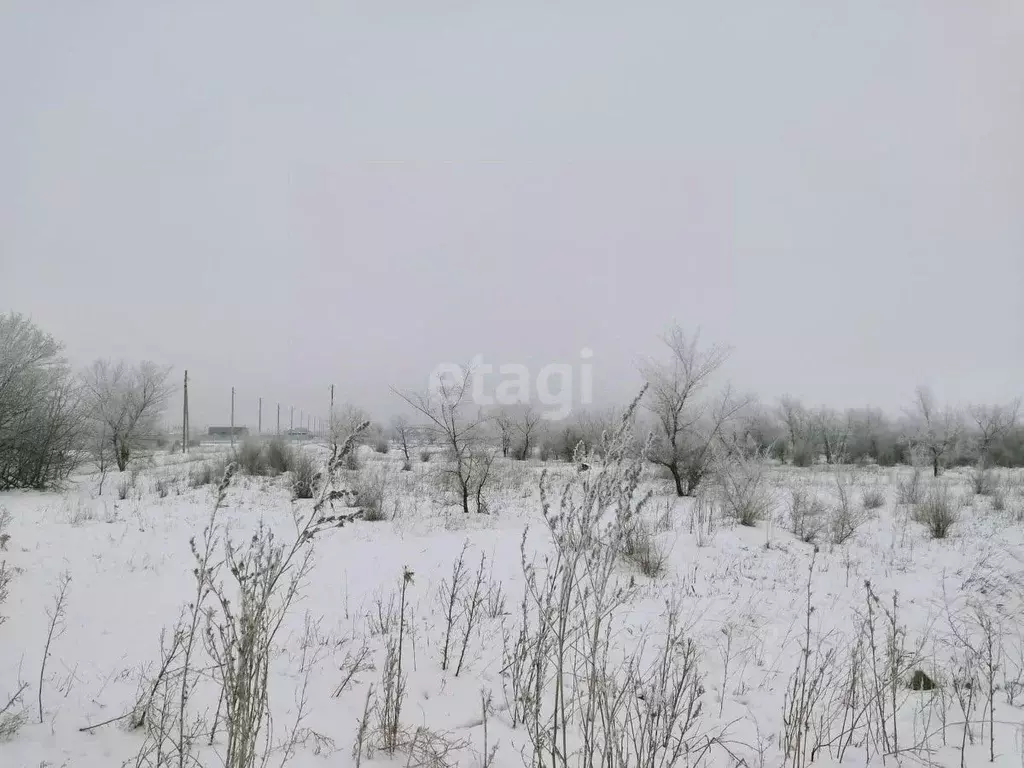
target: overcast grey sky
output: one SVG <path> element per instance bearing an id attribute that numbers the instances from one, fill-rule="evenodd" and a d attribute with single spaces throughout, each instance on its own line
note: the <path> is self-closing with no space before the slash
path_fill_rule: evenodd
<path id="1" fill-rule="evenodd" d="M 947 400 L 997 400 L 1024 393 L 1024 5 L 1018 0 L 804 0 L 672 2 L 395 1 L 90 3 L 5 0 L 0 6 L 0 309 L 25 312 L 62 340 L 78 364 L 99 356 L 151 359 L 190 369 L 193 424 L 227 420 L 229 386 L 238 387 L 240 422 L 255 424 L 255 398 L 325 412 L 327 385 L 383 418 L 398 406 L 388 387 L 421 388 L 434 365 L 482 354 L 491 363 L 576 362 L 581 348 L 592 348 L 595 396 L 603 402 L 626 400 L 638 385 L 636 356 L 658 352 L 657 336 L 673 320 L 736 348 L 726 374 L 737 386 L 771 398 L 788 391 L 812 404 L 901 406 L 923 382 Z"/>

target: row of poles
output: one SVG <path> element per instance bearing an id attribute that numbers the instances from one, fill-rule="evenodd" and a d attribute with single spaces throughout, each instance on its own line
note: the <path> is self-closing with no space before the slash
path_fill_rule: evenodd
<path id="1" fill-rule="evenodd" d="M 329 420 L 305 414 L 304 410 L 300 409 L 299 426 L 305 419 L 307 431 L 311 434 L 322 436 L 333 433 L 334 399 L 335 387 L 332 383 L 329 388 L 330 396 L 330 416 Z M 188 377 L 187 369 L 184 373 L 183 393 L 182 448 L 183 453 L 187 452 L 189 440 Z M 231 444 L 234 448 L 235 438 L 235 388 L 231 387 L 231 411 L 230 430 Z M 262 415 L 263 397 L 258 397 L 258 434 L 262 434 Z M 281 429 L 280 417 L 281 413 L 281 407 L 279 402 L 276 407 L 276 434 L 280 435 Z M 289 430 L 293 430 L 295 426 L 294 413 L 295 407 L 290 405 L 289 414 Z"/>

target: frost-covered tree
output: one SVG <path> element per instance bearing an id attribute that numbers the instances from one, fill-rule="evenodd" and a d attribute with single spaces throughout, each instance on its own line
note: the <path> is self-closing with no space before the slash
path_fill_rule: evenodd
<path id="1" fill-rule="evenodd" d="M 945 458 L 955 449 L 963 432 L 963 420 L 960 412 L 949 406 L 941 408 L 937 405 L 933 393 L 927 387 L 921 386 L 916 390 L 914 403 L 908 414 L 910 421 L 910 433 L 908 437 L 913 446 L 926 454 L 931 464 L 935 478 L 939 475 Z"/>
<path id="2" fill-rule="evenodd" d="M 434 440 L 446 448 L 445 460 L 438 463 L 439 478 L 442 489 L 453 494 L 455 502 L 467 515 L 470 511 L 471 503 L 475 498 L 477 513 L 486 511 L 483 490 L 490 476 L 494 453 L 484 439 L 484 429 L 487 419 L 478 408 L 474 414 L 472 406 L 472 386 L 474 370 L 466 366 L 458 375 L 438 375 L 436 387 L 425 393 L 404 393 L 392 390 L 424 418 L 424 429 Z"/>
<path id="3" fill-rule="evenodd" d="M 47 488 L 64 481 L 78 463 L 78 453 L 83 435 L 81 395 L 75 379 L 61 354 L 62 346 L 23 315 L 12 313 L 0 315 L 0 490 L 15 488 Z"/>
<path id="4" fill-rule="evenodd" d="M 171 368 L 144 361 L 132 366 L 120 361 L 98 360 L 82 375 L 88 410 L 95 430 L 108 444 L 118 469 L 124 471 L 140 438 L 155 434 L 173 388 L 167 381 Z"/>
<path id="5" fill-rule="evenodd" d="M 673 326 L 662 339 L 669 351 L 668 360 L 649 360 L 640 368 L 648 386 L 644 405 L 654 414 L 658 426 L 656 436 L 649 449 L 649 459 L 670 471 L 678 496 L 693 495 L 711 467 L 716 444 L 721 439 L 724 426 L 748 403 L 746 399 L 736 398 L 728 388 L 715 399 L 705 396 L 712 377 L 728 359 L 728 348 L 717 346 L 702 348 L 699 343 L 699 333 L 689 336 L 678 326 Z"/>
<path id="6" fill-rule="evenodd" d="M 979 461 L 983 467 L 989 464 L 991 450 L 994 443 L 1002 438 L 1016 426 L 1020 407 L 1020 400 L 1016 399 L 1007 404 L 987 405 L 973 405 L 969 407 L 968 411 L 976 426 Z"/>

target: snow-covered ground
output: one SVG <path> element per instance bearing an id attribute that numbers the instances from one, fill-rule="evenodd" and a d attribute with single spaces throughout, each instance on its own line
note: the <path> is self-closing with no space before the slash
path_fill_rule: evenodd
<path id="1" fill-rule="evenodd" d="M 842 469 L 858 511 L 866 488 L 880 488 L 886 499 L 844 544 L 807 544 L 789 533 L 786 507 L 792 488 L 804 487 L 834 504 L 835 472 L 819 469 L 774 468 L 768 477 L 776 518 L 747 528 L 720 518 L 710 539 L 699 543 L 690 499 L 675 499 L 665 481 L 652 474 L 644 482 L 656 490 L 651 526 L 669 555 L 667 572 L 652 579 L 621 563 L 621 575 L 638 586 L 615 644 L 627 647 L 664 629 L 667 599 L 674 598 L 699 653 L 704 691 L 694 744 L 712 745 L 698 754 L 704 766 L 780 766 L 788 685 L 804 656 L 810 584 L 811 665 L 832 648 L 837 671 L 859 634 L 868 605 L 866 580 L 879 600 L 873 606 L 882 642 L 895 595 L 901 650 L 908 672 L 895 694 L 899 756 L 885 761 L 973 767 L 988 763 L 992 720 L 996 766 L 1024 765 L 1024 612 L 1024 501 L 1018 475 L 1002 474 L 1005 509 L 990 496 L 970 494 L 968 470 L 949 470 L 943 477 L 970 501 L 948 539 L 934 540 L 897 500 L 897 483 L 910 469 Z M 380 691 L 388 622 L 409 568 L 403 664 L 409 682 L 401 720 L 414 733 L 422 726 L 454 743 L 448 764 L 471 767 L 485 765 L 482 691 L 493 696 L 486 736 L 488 751 L 496 745 L 492 768 L 528 765 L 530 742 L 522 726 L 511 727 L 503 629 L 515 634 L 524 584 L 520 545 L 527 525 L 526 551 L 542 556 L 551 550 L 536 490 L 543 465 L 498 461 L 489 515 L 465 515 L 437 504 L 428 477 L 432 463 L 400 473 L 400 458 L 364 451 L 364 473 L 387 473 L 386 522 L 359 521 L 323 532 L 313 543 L 313 567 L 277 637 L 270 686 L 274 745 L 288 742 L 302 699 L 304 713 L 293 756 L 277 750 L 271 763 L 299 767 L 356 765 L 351 752 L 370 686 Z M 215 448 L 189 458 L 160 456 L 138 474 L 124 501 L 118 498 L 121 476 L 109 476 L 99 497 L 96 476 L 82 476 L 64 493 L 0 493 L 0 504 L 11 516 L 7 546 L 0 556 L 13 573 L 0 627 L 0 708 L 24 682 L 22 698 L 6 714 L 22 710 L 28 719 L 0 748 L 0 766 L 99 768 L 134 764 L 144 736 L 121 721 L 89 728 L 129 712 L 161 661 L 161 635 L 171 630 L 195 593 L 190 537 L 202 537 L 215 491 L 187 483 L 190 467 L 215 457 Z M 234 538 L 243 542 L 261 519 L 285 542 L 312 502 L 291 500 L 287 476 L 235 478 L 220 519 Z M 440 668 L 445 622 L 437 591 L 467 542 L 466 560 L 473 573 L 484 560 L 486 597 L 460 673 Z M 40 690 L 40 669 L 61 574 L 70 574 L 65 613 L 56 626 Z M 217 709 L 215 687 L 203 679 L 189 708 L 208 723 Z M 841 765 L 884 764 L 881 757 L 855 739 Z M 377 752 L 364 766 L 417 765 L 406 756 Z M 932 691 L 910 690 L 909 670 L 919 668 L 938 683 Z M 221 765 L 220 738 L 202 752 L 202 766 Z M 837 744 L 814 755 L 814 765 L 839 765 Z M 989 619 L 999 645 L 987 656 L 983 627 Z M 969 739 L 961 756 L 966 701 L 971 695 Z M 994 712 L 988 713 L 988 661 L 992 662 Z M 169 481 L 165 498 L 156 491 L 159 478 Z M 568 477 L 576 468 L 550 465 Z M 841 703 L 841 691 L 826 694 Z"/>

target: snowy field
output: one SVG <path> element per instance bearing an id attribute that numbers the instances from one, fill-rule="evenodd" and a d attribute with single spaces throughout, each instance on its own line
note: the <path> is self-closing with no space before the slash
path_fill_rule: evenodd
<path id="1" fill-rule="evenodd" d="M 574 652 L 564 654 L 580 694 L 568 704 L 567 765 L 586 765 L 578 755 L 588 717 L 618 721 L 624 741 L 665 737 L 665 743 L 593 764 L 669 766 L 670 742 L 679 746 L 676 765 L 738 766 L 922 764 L 944 766 L 1022 766 L 1024 751 L 1024 475 L 1004 472 L 977 495 L 969 468 L 943 473 L 959 515 L 946 538 L 932 538 L 917 506 L 907 502 L 913 469 L 768 467 L 760 481 L 769 514 L 748 527 L 738 523 L 723 505 L 674 498 L 668 481 L 645 468 L 640 491 L 653 490 L 643 527 L 666 559 L 662 572 L 650 577 L 630 558 L 616 559 L 613 576 L 625 596 L 606 625 L 613 684 L 603 677 L 603 697 L 585 695 L 589 670 Z M 271 766 L 530 766 L 531 728 L 519 721 L 527 694 L 516 690 L 515 642 L 520 633 L 525 580 L 522 553 L 543 582 L 544 557 L 554 552 L 538 489 L 544 466 L 557 483 L 580 477 L 574 465 L 496 460 L 487 515 L 467 515 L 439 503 L 429 477 L 438 464 L 416 462 L 408 473 L 394 450 L 387 457 L 363 447 L 360 470 L 341 469 L 339 483 L 378 487 L 385 519 L 326 528 L 304 547 L 313 558 L 275 638 L 267 673 L 272 726 L 258 741 Z M 153 740 L 190 732 L 199 765 L 225 763 L 224 716 L 202 619 L 193 656 L 195 680 L 183 729 L 171 679 L 181 656 L 159 681 L 174 629 L 196 599 L 194 540 L 200 550 L 217 489 L 190 481 L 202 463 L 214 462 L 226 448 L 202 447 L 187 457 L 157 455 L 136 472 L 109 475 L 99 496 L 97 476 L 79 476 L 65 493 L 0 493 L 9 538 L 0 557 L 11 577 L 0 630 L 0 708 L 20 689 L 4 714 L 0 766 L 93 768 L 162 764 Z M 245 547 L 260 520 L 288 547 L 314 502 L 293 501 L 289 476 L 233 478 L 218 516 L 220 534 Z M 405 683 L 393 756 L 386 747 L 385 696 L 397 646 Z M 814 545 L 793 534 L 793 491 L 822 506 L 806 515 L 804 530 L 821 527 Z M 463 549 L 466 574 L 449 633 L 444 597 Z M 541 731 L 549 733 L 558 711 L 551 665 L 544 676 Z M 659 692 L 654 674 L 631 688 L 629 670 L 647 675 L 661 657 L 674 659 Z M 686 698 L 685 714 L 663 729 L 673 681 Z M 561 734 L 545 750 L 544 765 L 560 764 Z M 224 568 L 217 577 L 233 597 L 236 586 Z M 63 578 L 69 577 L 61 611 L 54 610 Z M 150 701 L 145 723 L 137 723 L 142 700 Z M 441 669 L 447 633 L 450 659 Z"/>

